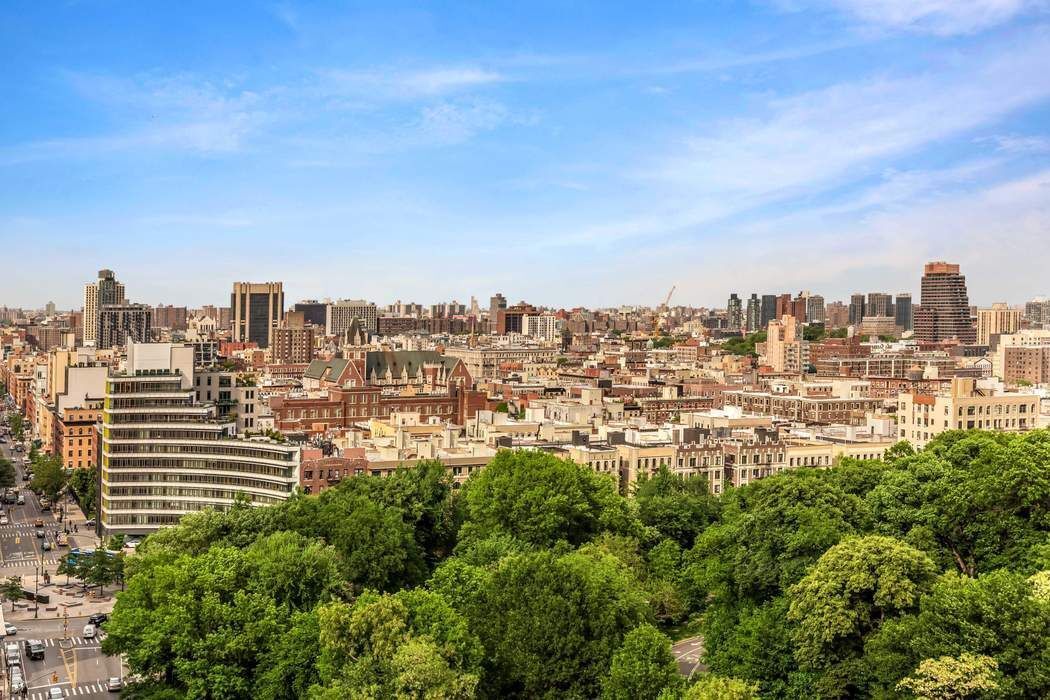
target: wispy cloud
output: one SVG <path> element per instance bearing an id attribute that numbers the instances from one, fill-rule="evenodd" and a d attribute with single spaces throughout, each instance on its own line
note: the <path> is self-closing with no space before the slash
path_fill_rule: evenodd
<path id="1" fill-rule="evenodd" d="M 988 137 L 982 137 L 976 140 L 979 143 L 991 143 L 995 145 L 997 151 L 1009 154 L 1018 154 L 1022 155 L 1050 153 L 1050 138 L 1038 136 L 995 135 Z"/>
<path id="2" fill-rule="evenodd" d="M 846 83 L 767 102 L 767 117 L 733 120 L 683 139 L 681 151 L 653 165 L 646 175 L 692 192 L 696 196 L 738 197 L 749 199 L 795 194 L 864 176 L 869 165 L 995 122 L 1012 112 L 1050 97 L 1050 73 L 1044 69 L 1050 62 L 1050 45 L 1046 31 L 1035 31 L 1024 40 L 1003 48 L 991 57 L 964 61 L 947 69 L 910 77 L 886 77 Z"/>
<path id="3" fill-rule="evenodd" d="M 317 87 L 322 92 L 326 92 L 334 96 L 345 96 L 370 100 L 411 99 L 440 96 L 501 82 L 507 79 L 501 73 L 476 66 L 446 66 L 415 70 L 383 69 L 355 70 L 334 69 L 321 72 L 322 80 Z"/>
<path id="4" fill-rule="evenodd" d="M 786 4 L 793 7 L 818 6 L 835 8 L 866 24 L 879 27 L 945 36 L 973 33 L 1002 24 L 1030 11 L 1038 11 L 1046 8 L 1046 0 L 813 0 L 787 0 Z"/>

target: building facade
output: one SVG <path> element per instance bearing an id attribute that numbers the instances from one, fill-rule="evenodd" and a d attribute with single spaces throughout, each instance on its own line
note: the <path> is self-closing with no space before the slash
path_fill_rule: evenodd
<path id="1" fill-rule="evenodd" d="M 100 533 L 145 534 L 176 523 L 184 514 L 210 508 L 221 510 L 230 508 L 239 498 L 256 505 L 269 505 L 287 499 L 298 482 L 299 448 L 267 440 L 242 440 L 234 437 L 234 423 L 213 418 L 213 407 L 196 403 L 193 384 L 192 347 L 161 343 L 130 345 L 126 372 L 108 377 L 103 412 L 100 481 Z"/>
<path id="2" fill-rule="evenodd" d="M 283 284 L 279 282 L 253 283 L 247 282 L 235 282 L 231 296 L 232 338 L 233 342 L 254 342 L 259 348 L 268 348 L 272 342 L 273 332 L 280 324 L 284 317 L 284 303 Z"/>
<path id="3" fill-rule="evenodd" d="M 965 278 L 960 272 L 959 265 L 938 261 L 925 264 L 921 285 L 920 305 L 915 314 L 914 322 L 915 338 L 921 342 L 936 343 L 954 338 L 963 343 L 973 343 L 977 335 L 971 322 L 968 296 Z"/>

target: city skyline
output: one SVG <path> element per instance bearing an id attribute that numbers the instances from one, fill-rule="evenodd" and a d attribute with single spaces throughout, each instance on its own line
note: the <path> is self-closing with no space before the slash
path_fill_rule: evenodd
<path id="1" fill-rule="evenodd" d="M 837 1 L 666 6 L 658 15 L 585 3 L 568 8 L 448 5 L 430 12 L 391 4 L 378 11 L 265 4 L 205 12 L 126 6 L 6 7 L 2 14 L 7 113 L 0 135 L 0 239 L 17 246 L 20 264 L 8 266 L 0 295 L 11 306 L 52 298 L 63 307 L 75 302 L 86 271 L 112 266 L 150 302 L 219 303 L 233 279 L 282 279 L 292 297 L 459 298 L 495 291 L 549 305 L 655 304 L 674 283 L 678 299 L 697 305 L 718 304 L 747 277 L 757 289 L 813 289 L 834 300 L 860 289 L 918 292 L 916 271 L 926 260 L 951 259 L 967 269 L 974 303 L 1019 302 L 1045 292 L 1050 169 L 1046 168 L 1050 48 L 1045 8 L 1041 3 L 980 1 L 965 3 Z"/>

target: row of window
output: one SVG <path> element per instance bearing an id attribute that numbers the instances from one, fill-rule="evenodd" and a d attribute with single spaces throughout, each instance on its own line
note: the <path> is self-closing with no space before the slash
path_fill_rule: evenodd
<path id="1" fill-rule="evenodd" d="M 271 465 L 236 462 L 225 462 L 217 460 L 200 460 L 184 458 L 117 458 L 109 457 L 106 466 L 112 469 L 154 469 L 159 468 L 182 469 L 192 469 L 214 471 L 245 473 L 286 478 L 289 474 L 289 469 Z"/>

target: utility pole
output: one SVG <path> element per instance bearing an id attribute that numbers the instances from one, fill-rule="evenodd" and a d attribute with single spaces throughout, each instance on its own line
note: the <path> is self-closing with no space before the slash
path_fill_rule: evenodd
<path id="1" fill-rule="evenodd" d="M 40 567 L 35 567 L 36 573 L 35 581 L 34 604 L 34 618 L 38 620 L 39 602 L 38 597 L 39 589 Z"/>

